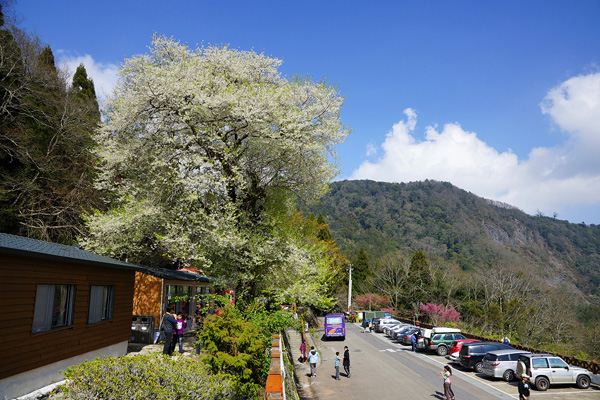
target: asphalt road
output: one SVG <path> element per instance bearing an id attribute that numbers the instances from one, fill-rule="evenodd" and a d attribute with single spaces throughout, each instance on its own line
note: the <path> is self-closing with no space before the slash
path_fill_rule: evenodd
<path id="1" fill-rule="evenodd" d="M 321 400 L 338 399 L 348 400 L 427 399 L 444 400 L 443 391 L 443 382 L 440 372 L 447 363 L 446 359 L 435 355 L 411 352 L 410 347 L 391 342 L 380 333 L 362 333 L 362 328 L 354 324 L 346 324 L 347 333 L 345 341 L 315 340 L 316 344 L 321 354 L 321 363 L 317 370 L 317 377 L 311 379 L 311 386 L 317 399 Z M 510 384 L 500 380 L 491 380 L 469 371 L 463 371 L 453 366 L 452 387 L 458 400 L 513 399 L 518 399 L 516 381 Z M 580 390 L 575 387 L 552 388 L 545 392 L 532 391 L 531 399 L 555 400 L 562 399 L 600 400 L 600 387 L 594 386 L 587 390 Z M 351 378 L 347 378 L 340 367 L 342 381 L 334 380 L 335 371 L 334 363 L 336 350 L 343 356 L 343 346 L 349 346 L 351 362 Z"/>

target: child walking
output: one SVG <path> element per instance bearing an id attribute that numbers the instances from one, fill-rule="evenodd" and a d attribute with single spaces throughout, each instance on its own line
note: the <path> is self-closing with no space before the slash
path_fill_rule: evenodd
<path id="1" fill-rule="evenodd" d="M 184 354 L 182 342 L 183 340 L 183 333 L 185 328 L 187 328 L 187 323 L 185 319 L 183 318 L 183 314 L 182 312 L 178 312 L 176 325 L 177 339 L 179 346 L 179 353 Z"/>
<path id="2" fill-rule="evenodd" d="M 341 360 L 339 356 L 339 352 L 336 352 L 335 363 L 335 372 L 336 370 L 335 379 L 337 380 L 341 380 L 340 377 L 340 362 Z"/>

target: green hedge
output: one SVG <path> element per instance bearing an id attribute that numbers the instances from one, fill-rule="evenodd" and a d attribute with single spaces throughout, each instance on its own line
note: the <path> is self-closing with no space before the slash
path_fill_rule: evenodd
<path id="1" fill-rule="evenodd" d="M 223 375 L 212 374 L 204 364 L 195 360 L 183 357 L 170 358 L 162 355 L 138 355 L 117 358 L 111 357 L 100 358 L 70 367 L 65 373 L 65 377 L 68 383 L 61 388 L 67 399 L 102 399 L 106 400 L 117 399 L 165 399 L 222 399 L 235 397 L 230 380 Z"/>

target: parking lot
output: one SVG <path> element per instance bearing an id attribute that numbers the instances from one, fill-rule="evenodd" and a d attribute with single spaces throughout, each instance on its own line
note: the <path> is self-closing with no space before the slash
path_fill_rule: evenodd
<path id="1" fill-rule="evenodd" d="M 442 366 L 448 364 L 453 368 L 454 375 L 487 387 L 493 390 L 513 398 L 517 399 L 517 381 L 510 382 L 506 382 L 500 379 L 495 379 L 483 374 L 478 374 L 473 371 L 466 369 L 455 363 L 452 363 L 444 357 L 425 351 L 420 351 L 414 355 L 426 360 L 430 363 Z M 595 376 L 594 382 L 589 389 L 580 389 L 573 385 L 552 386 L 546 391 L 542 391 L 532 390 L 531 398 L 537 398 L 549 400 L 557 399 L 593 399 L 597 400 L 600 399 L 600 387 L 598 384 L 600 380 L 600 376 Z M 372 335 L 390 346 L 380 352 L 406 352 L 411 350 L 410 346 L 403 345 L 393 340 L 381 333 L 377 333 L 373 332 Z"/>

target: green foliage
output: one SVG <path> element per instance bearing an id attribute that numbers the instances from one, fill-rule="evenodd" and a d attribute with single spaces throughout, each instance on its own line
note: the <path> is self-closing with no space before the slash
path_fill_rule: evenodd
<path id="1" fill-rule="evenodd" d="M 89 79 L 84 65 L 80 64 L 77 68 L 75 73 L 73 77 L 72 86 L 82 97 L 90 99 L 96 98 L 95 89 L 93 81 Z"/>
<path id="2" fill-rule="evenodd" d="M 417 250 L 411 259 L 406 284 L 406 289 L 409 293 L 409 298 L 411 303 L 422 302 L 430 301 L 430 293 L 433 288 L 433 284 L 429 270 L 428 262 L 423 251 Z"/>
<path id="3" fill-rule="evenodd" d="M 251 322 L 257 329 L 263 339 L 264 343 L 269 344 L 273 334 L 278 333 L 288 328 L 300 329 L 301 325 L 301 321 L 299 319 L 295 319 L 293 314 L 291 312 L 279 310 L 267 310 L 264 303 L 260 299 L 256 299 L 244 309 L 243 314 L 245 318 Z"/>
<path id="4" fill-rule="evenodd" d="M 352 265 L 353 270 L 352 274 L 353 282 L 357 282 L 355 287 L 361 292 L 367 289 L 367 284 L 366 279 L 370 274 L 370 267 L 368 257 L 365 249 L 362 246 L 359 250 L 358 254 Z"/>
<path id="5" fill-rule="evenodd" d="M 204 320 L 203 329 L 198 332 L 199 341 L 207 354 L 201 360 L 208 365 L 215 374 L 222 373 L 230 376 L 238 392 L 254 395 L 259 393 L 263 380 L 263 367 L 265 363 L 265 351 L 266 345 L 265 340 L 258 328 L 252 322 L 245 320 L 243 314 L 232 305 L 225 305 L 221 310 L 221 315 L 212 315 Z"/>
<path id="6" fill-rule="evenodd" d="M 141 400 L 150 399 L 192 399 L 205 400 L 232 398 L 234 393 L 229 377 L 219 374 L 212 374 L 207 367 L 197 361 L 184 357 L 171 358 L 161 355 L 139 355 L 137 356 L 124 356 L 119 358 L 109 357 L 99 358 L 70 367 L 64 372 L 68 383 L 61 388 L 64 392 L 64 397 L 68 399 L 102 399 L 106 400 L 137 399 Z"/>
<path id="7" fill-rule="evenodd" d="M 93 80 L 89 79 L 84 65 L 80 64 L 77 68 L 72 80 L 72 90 L 75 94 L 80 107 L 86 111 L 86 114 L 93 122 L 100 123 L 100 114 L 94 86 Z"/>
<path id="8" fill-rule="evenodd" d="M 331 241 L 333 240 L 332 236 L 322 215 L 320 213 L 319 215 L 316 222 L 317 222 L 318 228 L 317 236 L 320 240 L 325 241 Z"/>
<path id="9" fill-rule="evenodd" d="M 578 308 L 577 313 L 577 317 L 579 321 L 586 325 L 591 326 L 596 326 L 600 325 L 600 306 L 590 305 L 583 305 Z"/>
<path id="10" fill-rule="evenodd" d="M 247 393 L 249 398 L 258 395 L 264 386 L 270 364 L 270 355 L 267 350 L 271 345 L 272 335 L 290 327 L 300 329 L 301 321 L 294 319 L 292 313 L 279 310 L 268 310 L 264 298 L 255 300 L 246 305 L 241 304 L 241 309 L 233 306 L 220 296 L 215 296 L 209 300 L 222 306 L 218 313 L 205 319 L 203 329 L 198 332 L 199 342 L 206 353 L 202 360 L 205 364 L 209 365 L 214 373 L 223 373 L 229 376 L 237 393 Z"/>

